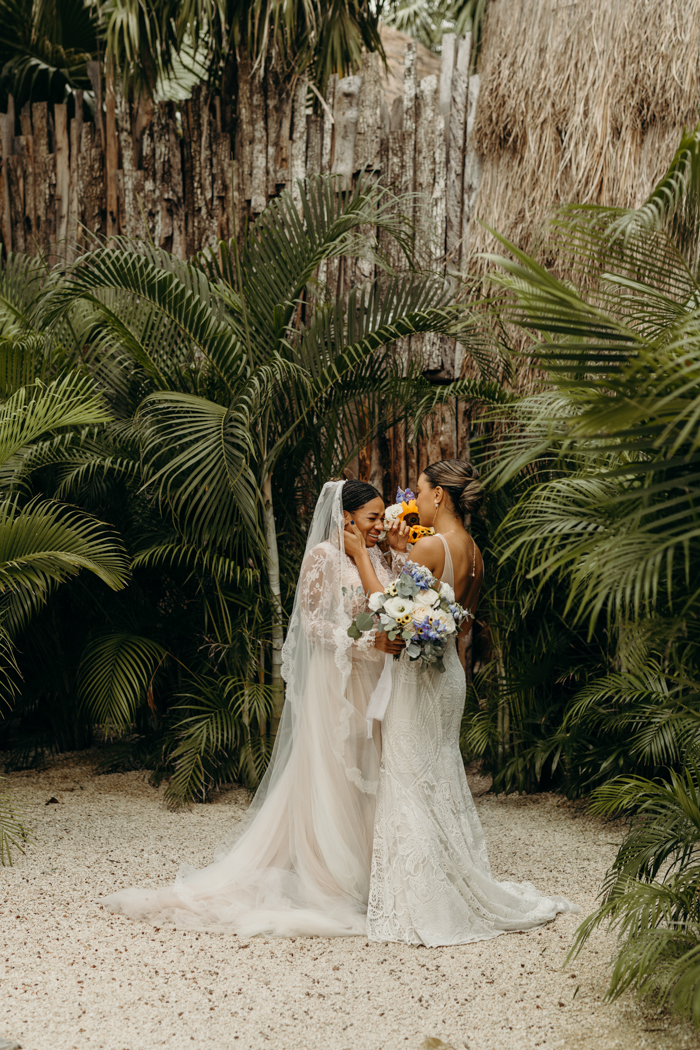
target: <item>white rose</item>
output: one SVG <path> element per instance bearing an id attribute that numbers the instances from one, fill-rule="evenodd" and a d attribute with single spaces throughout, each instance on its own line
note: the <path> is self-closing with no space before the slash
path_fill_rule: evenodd
<path id="1" fill-rule="evenodd" d="M 429 588 L 417 593 L 414 598 L 415 603 L 426 608 L 431 608 L 439 603 L 440 595 L 433 588 Z"/>
<path id="2" fill-rule="evenodd" d="M 410 617 L 413 613 L 416 604 L 409 599 L 398 597 L 388 599 L 385 604 L 385 612 L 394 619 L 398 621 Z"/>
<path id="3" fill-rule="evenodd" d="M 385 509 L 383 522 L 385 530 L 388 530 L 394 521 L 400 518 L 402 513 L 402 505 L 398 504 L 394 504 Z"/>
<path id="4" fill-rule="evenodd" d="M 455 599 L 455 593 L 453 589 L 450 585 L 446 583 L 442 583 L 440 589 L 440 596 L 447 599 L 448 603 L 450 604 L 454 603 Z"/>
<path id="5" fill-rule="evenodd" d="M 432 622 L 440 624 L 445 630 L 448 635 L 456 632 L 456 626 L 454 620 L 451 614 L 441 609 L 432 610 L 431 617 Z"/>
<path id="6" fill-rule="evenodd" d="M 368 605 L 371 612 L 378 612 L 383 604 L 384 596 L 382 592 L 376 592 L 369 596 Z"/>

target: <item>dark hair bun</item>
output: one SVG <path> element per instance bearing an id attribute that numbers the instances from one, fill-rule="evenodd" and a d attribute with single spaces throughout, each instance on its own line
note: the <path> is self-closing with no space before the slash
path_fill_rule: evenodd
<path id="1" fill-rule="evenodd" d="M 357 480 L 348 480 L 344 482 L 342 492 L 342 502 L 343 510 L 350 512 L 354 511 L 366 504 L 377 498 L 382 498 L 381 495 L 375 487 L 368 483 Z"/>
<path id="2" fill-rule="evenodd" d="M 478 471 L 472 464 L 465 460 L 452 459 L 436 462 L 427 467 L 423 472 L 433 488 L 440 486 L 449 494 L 456 512 L 464 519 L 468 515 L 472 515 L 478 512 L 482 504 L 484 494 Z"/>

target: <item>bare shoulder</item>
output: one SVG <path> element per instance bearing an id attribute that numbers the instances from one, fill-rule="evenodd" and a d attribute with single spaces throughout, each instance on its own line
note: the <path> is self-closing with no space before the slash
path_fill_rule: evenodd
<path id="1" fill-rule="evenodd" d="M 414 545 L 411 552 L 411 560 L 420 564 L 426 565 L 429 569 L 440 563 L 444 558 L 444 547 L 441 539 L 437 536 L 427 536 L 419 539 Z"/>

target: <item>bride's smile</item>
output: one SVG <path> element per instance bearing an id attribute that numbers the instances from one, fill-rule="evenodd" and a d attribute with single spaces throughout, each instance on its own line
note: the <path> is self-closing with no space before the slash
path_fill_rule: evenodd
<path id="1" fill-rule="evenodd" d="M 380 497 L 376 497 L 353 512 L 345 512 L 346 528 L 353 523 L 363 535 L 367 548 L 376 546 L 380 534 L 383 529 L 383 523 L 385 507 L 384 501 Z"/>

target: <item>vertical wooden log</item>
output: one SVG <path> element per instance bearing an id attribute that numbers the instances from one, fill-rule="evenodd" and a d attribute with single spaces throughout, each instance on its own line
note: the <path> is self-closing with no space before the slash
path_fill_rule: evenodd
<path id="1" fill-rule="evenodd" d="M 156 212 L 154 228 L 154 240 L 156 245 L 168 251 L 173 251 L 173 230 L 172 191 L 170 161 L 170 107 L 168 103 L 160 102 L 155 110 L 153 124 L 153 146 L 154 182 L 157 189 Z"/>
<path id="2" fill-rule="evenodd" d="M 293 126 L 291 145 L 291 190 L 295 206 L 299 209 L 301 205 L 301 193 L 299 185 L 299 180 L 304 180 L 306 173 L 307 126 L 306 109 L 306 103 L 308 87 L 306 79 L 301 76 L 294 95 Z"/>
<path id="3" fill-rule="evenodd" d="M 280 108 L 277 119 L 278 135 L 277 134 L 276 171 L 275 180 L 276 192 L 290 188 L 291 180 L 291 137 L 292 115 L 294 100 L 292 95 L 287 94 L 280 97 Z"/>
<path id="4" fill-rule="evenodd" d="M 81 145 L 78 164 L 78 179 L 83 223 L 86 231 L 85 236 L 89 243 L 90 235 L 101 235 L 105 229 L 104 217 L 106 212 L 104 194 L 104 156 L 99 139 L 96 135 L 94 126 L 90 123 L 85 123 L 82 128 Z"/>
<path id="5" fill-rule="evenodd" d="M 34 155 L 35 201 L 36 225 L 35 230 L 35 239 L 39 251 L 44 251 L 48 248 L 49 242 L 47 219 L 48 189 L 48 176 L 47 165 L 49 149 L 48 136 L 48 107 L 46 102 L 32 104 L 32 119 Z"/>
<path id="6" fill-rule="evenodd" d="M 105 131 L 103 109 L 102 86 L 102 81 L 100 63 L 97 61 L 88 61 L 87 66 L 87 70 L 93 91 L 95 102 L 94 122 L 100 145 L 104 153 L 105 150 Z M 91 149 L 95 148 L 97 144 L 93 141 Z"/>
<path id="7" fill-rule="evenodd" d="M 417 196 L 415 215 L 416 237 L 414 258 L 420 267 L 432 267 L 438 250 L 437 233 L 434 224 L 433 194 L 435 189 L 435 180 L 437 105 L 437 78 L 433 74 L 421 80 L 417 90 L 416 123 L 415 184 Z M 436 339 L 430 335 L 411 339 L 412 350 L 421 353 L 423 370 L 438 371 L 443 367 Z M 444 127 L 442 146 L 444 158 Z"/>
<path id="8" fill-rule="evenodd" d="M 56 148 L 55 152 L 56 162 L 56 208 L 57 212 L 56 227 L 56 239 L 61 245 L 61 255 L 65 257 L 65 244 L 68 234 L 69 205 L 70 201 L 70 167 L 69 144 L 67 121 L 67 109 L 65 104 L 55 104 L 54 109 L 55 133 Z"/>
<path id="9" fill-rule="evenodd" d="M 320 171 L 324 174 L 328 174 L 331 170 L 333 159 L 334 131 L 334 121 L 333 110 L 335 101 L 336 87 L 338 78 L 336 73 L 329 77 L 325 96 L 326 106 L 323 110 L 322 117 L 322 125 Z M 320 283 L 328 288 L 330 297 L 334 297 L 337 291 L 338 271 L 338 259 L 323 260 L 319 267 L 318 278 Z"/>
<path id="10" fill-rule="evenodd" d="M 232 169 L 231 140 L 228 131 L 224 128 L 221 101 L 218 97 L 215 101 L 216 120 L 215 164 L 216 168 L 215 185 L 215 191 L 217 211 L 217 239 L 227 241 L 232 237 L 234 230 L 232 207 Z"/>
<path id="11" fill-rule="evenodd" d="M 435 177 L 435 129 L 437 118 L 437 78 L 433 75 L 422 79 L 418 87 L 416 113 L 415 190 L 418 195 L 415 214 L 416 232 L 415 259 L 420 264 L 431 262 L 435 254 L 435 233 L 432 223 L 432 199 Z"/>
<path id="12" fill-rule="evenodd" d="M 479 74 L 473 74 L 469 80 L 469 89 L 464 172 L 463 209 L 462 220 L 462 251 L 461 255 L 463 269 L 468 257 L 471 219 L 474 212 L 481 174 L 482 162 L 471 141 L 479 92 Z"/>
<path id="13" fill-rule="evenodd" d="M 274 69 L 270 69 L 264 83 L 265 91 L 267 143 L 267 200 L 273 198 L 277 193 L 277 175 L 279 142 L 282 101 L 280 97 L 278 81 Z"/>
<path id="14" fill-rule="evenodd" d="M 25 241 L 25 250 L 34 255 L 38 249 L 36 233 L 37 226 L 36 207 L 36 199 L 38 184 L 36 180 L 33 131 L 31 119 L 31 104 L 27 101 L 22 110 L 20 115 L 21 137 L 15 140 L 14 152 L 22 156 L 24 192 L 24 213 L 23 218 Z"/>
<path id="15" fill-rule="evenodd" d="M 456 53 L 456 34 L 443 34 L 441 48 L 441 69 L 439 82 L 438 111 L 445 119 L 445 130 L 449 135 L 449 121 L 452 99 L 452 84 Z"/>
<path id="16" fill-rule="evenodd" d="M 184 225 L 186 237 L 186 257 L 191 257 L 197 251 L 197 226 L 195 213 L 196 207 L 194 176 L 194 168 L 197 160 L 193 129 L 192 101 L 190 100 L 181 108 L 183 134 L 182 139 L 184 218 Z"/>
<path id="17" fill-rule="evenodd" d="M 79 165 L 83 123 L 83 92 L 79 90 L 76 94 L 75 116 L 70 122 L 69 129 L 70 151 L 70 186 L 68 228 L 68 257 L 74 259 L 79 242 L 82 238 L 80 232 L 82 217 L 82 204 L 80 192 Z"/>
<path id="18" fill-rule="evenodd" d="M 217 224 L 217 217 L 213 199 L 214 177 L 213 149 L 215 138 L 211 109 L 204 85 L 198 85 L 193 91 L 193 102 L 197 110 L 193 124 L 195 135 L 193 154 L 196 162 L 194 170 L 195 182 L 196 218 L 196 251 L 201 251 L 206 248 L 215 248 L 217 244 L 216 232 Z"/>
<path id="19" fill-rule="evenodd" d="M 446 169 L 444 119 L 442 115 L 438 114 L 435 124 L 434 155 L 434 169 L 431 212 L 434 251 L 433 268 L 444 273 L 445 261 L 444 251 L 445 239 L 446 204 L 445 195 Z M 437 333 L 428 333 L 424 340 L 425 368 L 435 379 L 448 380 L 453 379 L 454 353 L 454 340 Z"/>
<path id="20" fill-rule="evenodd" d="M 326 101 L 327 107 L 323 112 L 323 133 L 321 155 L 321 172 L 326 173 L 331 172 L 333 160 L 334 122 L 334 111 L 336 88 L 338 79 L 337 74 L 332 74 L 329 78 L 326 93 Z"/>
<path id="21" fill-rule="evenodd" d="M 140 140 L 140 157 L 139 190 L 141 196 L 140 205 L 144 216 L 145 234 L 149 239 L 153 238 L 160 209 L 160 191 L 156 181 L 155 168 L 155 129 L 154 124 L 156 117 L 157 110 L 155 106 L 148 109 L 148 121 L 143 125 Z"/>
<path id="22" fill-rule="evenodd" d="M 323 123 L 321 117 L 314 114 L 307 117 L 307 147 L 306 170 L 307 176 L 318 174 L 322 171 L 322 153 Z"/>
<path id="23" fill-rule="evenodd" d="M 183 259 L 187 257 L 187 240 L 185 224 L 185 210 L 182 157 L 176 123 L 174 103 L 160 103 L 155 119 L 157 122 L 154 128 L 155 180 L 158 187 L 159 204 L 156 243 L 170 251 L 179 258 Z"/>
<path id="24" fill-rule="evenodd" d="M 381 116 L 381 86 L 378 54 L 369 54 L 364 57 L 358 103 L 358 113 L 354 149 L 353 172 L 377 168 L 379 163 Z"/>
<path id="25" fill-rule="evenodd" d="M 464 157 L 466 133 L 468 85 L 472 38 L 470 32 L 459 43 L 456 62 L 452 78 L 446 189 L 446 254 L 448 267 L 459 268 L 461 239 L 462 235 L 462 216 L 464 181 Z"/>
<path id="26" fill-rule="evenodd" d="M 239 166 L 238 175 L 239 189 L 245 202 L 250 202 L 252 195 L 253 137 L 252 103 L 251 94 L 251 78 L 253 74 L 250 68 L 250 61 L 248 55 L 243 51 L 238 70 L 238 117 L 236 127 L 236 154 Z"/>
<path id="27" fill-rule="evenodd" d="M 114 77 L 111 57 L 107 58 L 105 85 L 105 175 L 106 197 L 106 232 L 108 238 L 119 234 L 118 177 L 119 155 L 116 121 L 116 101 L 114 87 Z"/>
<path id="28" fill-rule="evenodd" d="M 0 115 L 0 155 L 2 166 L 0 188 L 2 208 L 0 212 L 2 239 L 6 255 L 13 251 L 12 222 L 10 195 L 10 181 L 9 177 L 10 159 L 13 151 L 14 129 L 14 106 L 8 106 L 8 112 Z"/>
<path id="29" fill-rule="evenodd" d="M 334 154 L 331 171 L 336 174 L 343 176 L 345 184 L 349 186 L 355 167 L 354 162 L 355 142 L 358 119 L 358 105 L 361 80 L 360 76 L 348 76 L 337 81 L 334 105 Z"/>
<path id="30" fill-rule="evenodd" d="M 402 122 L 403 134 L 402 192 L 406 194 L 414 193 L 415 187 L 415 159 L 416 137 L 416 50 L 415 43 L 410 41 L 406 44 L 404 62 L 404 79 L 403 118 Z"/>
<path id="31" fill-rule="evenodd" d="M 13 143 L 13 155 L 8 158 L 8 174 L 11 218 L 14 252 L 26 252 L 25 227 L 25 175 L 24 168 L 25 140 L 23 136 L 18 136 Z"/>
<path id="32" fill-rule="evenodd" d="M 117 131 L 122 164 L 121 169 L 120 220 L 121 233 L 130 237 L 142 235 L 142 226 L 136 192 L 136 173 L 138 169 L 132 132 L 132 116 L 130 103 L 119 89 L 117 103 L 119 121 Z"/>
<path id="33" fill-rule="evenodd" d="M 406 44 L 404 59 L 403 133 L 402 188 L 402 193 L 411 193 L 415 192 L 416 138 L 416 47 L 414 42 L 410 41 Z M 418 477 L 417 468 L 417 448 L 406 440 L 405 445 L 405 459 L 404 476 L 408 482 L 416 483 Z M 406 363 L 413 351 L 412 340 L 403 340 L 401 348 L 397 348 Z M 406 210 L 411 217 L 415 217 L 415 205 L 410 205 Z"/>
<path id="34" fill-rule="evenodd" d="M 256 70 L 251 79 L 251 110 L 252 132 L 251 181 L 251 212 L 255 215 L 260 214 L 265 208 L 267 204 L 267 139 L 265 98 L 260 74 Z"/>

